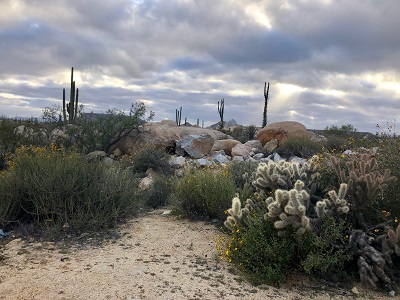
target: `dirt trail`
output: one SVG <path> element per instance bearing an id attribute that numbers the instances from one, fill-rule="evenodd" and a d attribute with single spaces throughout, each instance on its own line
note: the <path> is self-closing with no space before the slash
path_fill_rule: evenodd
<path id="1" fill-rule="evenodd" d="M 27 242 L 20 239 L 14 239 L 6 245 L 3 255 L 5 259 L 0 266 L 0 299 L 44 299 L 123 299 L 127 300 L 184 299 L 294 299 L 390 299 L 382 294 L 367 292 L 357 286 L 361 294 L 357 295 L 348 290 L 319 287 L 311 288 L 309 283 L 300 279 L 290 286 L 279 289 L 267 286 L 254 287 L 244 281 L 232 271 L 232 266 L 224 262 L 217 262 L 216 257 L 215 242 L 220 234 L 213 225 L 181 219 L 168 215 L 162 215 L 162 210 L 158 210 L 132 220 L 119 228 L 121 238 L 108 240 L 97 246 L 82 243 L 66 248 L 54 243 Z"/>

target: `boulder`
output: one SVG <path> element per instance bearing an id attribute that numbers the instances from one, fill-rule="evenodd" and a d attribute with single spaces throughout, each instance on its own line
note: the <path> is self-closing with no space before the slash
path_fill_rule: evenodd
<path id="1" fill-rule="evenodd" d="M 104 151 L 95 151 L 88 153 L 85 157 L 89 162 L 96 161 L 101 161 L 105 158 L 107 157 L 107 153 Z"/>
<path id="2" fill-rule="evenodd" d="M 180 156 L 174 156 L 169 160 L 169 164 L 173 167 L 183 167 L 185 165 L 186 161 L 184 157 Z"/>
<path id="3" fill-rule="evenodd" d="M 215 162 L 220 165 L 225 164 L 229 162 L 229 159 L 224 155 L 220 153 L 218 153 L 214 155 L 213 154 L 212 158 L 214 161 Z"/>
<path id="4" fill-rule="evenodd" d="M 210 135 L 206 134 L 201 134 L 197 135 L 188 135 L 181 139 L 176 143 L 176 153 L 182 156 L 188 155 L 193 158 L 201 158 L 210 153 L 212 147 L 214 143 L 214 139 Z"/>
<path id="5" fill-rule="evenodd" d="M 278 146 L 278 141 L 277 139 L 273 139 L 265 143 L 264 148 L 265 150 L 268 154 L 274 152 L 275 150 Z"/>
<path id="6" fill-rule="evenodd" d="M 249 140 L 244 144 L 250 146 L 252 150 L 255 154 L 264 152 L 263 146 L 259 140 Z"/>
<path id="7" fill-rule="evenodd" d="M 308 131 L 309 136 L 312 141 L 319 142 L 326 142 L 327 140 L 328 139 L 324 136 L 316 133 L 312 131 Z"/>
<path id="8" fill-rule="evenodd" d="M 215 141 L 211 149 L 211 151 L 218 151 L 223 150 L 227 155 L 231 156 L 231 151 L 234 146 L 238 144 L 242 144 L 238 141 L 233 139 L 221 139 L 223 140 L 219 140 Z"/>
<path id="9" fill-rule="evenodd" d="M 227 136 L 221 132 L 215 130 L 192 127 L 188 127 L 182 126 L 178 127 L 174 121 L 170 120 L 164 120 L 160 122 L 150 122 L 145 124 L 138 129 L 131 130 L 131 132 L 126 136 L 120 139 L 114 146 L 109 149 L 109 154 L 117 148 L 120 149 L 122 153 L 127 154 L 131 149 L 144 144 L 151 145 L 168 150 L 169 153 L 173 153 L 171 149 L 175 150 L 175 145 L 177 141 L 188 135 L 193 135 L 208 134 L 214 141 L 225 138 Z"/>
<path id="10" fill-rule="evenodd" d="M 256 138 L 261 142 L 263 146 L 269 141 L 275 139 L 278 141 L 278 145 L 280 145 L 287 139 L 291 137 L 296 137 L 300 136 L 309 137 L 308 131 L 304 125 L 298 122 L 292 121 L 285 121 L 283 122 L 277 122 L 269 124 L 257 132 Z"/>
<path id="11" fill-rule="evenodd" d="M 252 149 L 249 145 L 241 144 L 241 143 L 234 146 L 231 151 L 231 155 L 232 157 L 237 156 L 241 156 L 244 158 L 250 157 L 249 156 Z"/>

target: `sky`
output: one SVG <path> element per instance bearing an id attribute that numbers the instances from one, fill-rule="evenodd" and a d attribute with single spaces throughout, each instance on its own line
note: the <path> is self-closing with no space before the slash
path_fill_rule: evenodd
<path id="1" fill-rule="evenodd" d="M 41 117 L 44 108 L 62 104 L 62 89 L 66 88 L 69 97 L 71 67 L 74 67 L 74 79 L 79 90 L 79 100 L 86 112 L 105 112 L 113 107 L 127 112 L 135 101 L 143 101 L 147 109 L 155 112 L 155 120 L 170 119 L 175 120 L 175 111 L 182 106 L 182 117 L 194 125 L 198 119 L 207 126 L 219 121 L 217 103 L 223 98 L 225 103 L 224 120 L 235 119 L 239 124 L 261 126 L 264 106 L 264 83 L 269 81 L 268 123 L 283 121 L 298 121 L 310 129 L 323 129 L 327 126 L 351 124 L 360 131 L 376 132 L 377 123 L 383 130 L 400 122 L 400 1 L 396 0 L 138 0 L 0 0 L 0 115 Z"/>

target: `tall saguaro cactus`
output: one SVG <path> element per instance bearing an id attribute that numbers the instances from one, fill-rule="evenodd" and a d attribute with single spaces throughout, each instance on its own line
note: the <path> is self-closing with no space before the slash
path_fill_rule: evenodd
<path id="1" fill-rule="evenodd" d="M 70 99 L 69 103 L 66 104 L 65 95 L 65 89 L 63 89 L 63 114 L 64 122 L 66 123 L 73 124 L 75 123 L 78 112 L 78 102 L 79 90 L 77 87 L 75 92 L 75 82 L 73 79 L 73 72 L 74 68 L 72 66 L 71 71 L 71 78 L 70 95 Z M 67 118 L 67 112 L 69 116 L 68 120 Z"/>
<path id="2" fill-rule="evenodd" d="M 182 111 L 182 107 L 181 106 L 179 112 L 177 108 L 176 111 L 176 122 L 177 126 L 181 126 Z"/>
<path id="3" fill-rule="evenodd" d="M 265 100 L 264 107 L 263 116 L 262 127 L 265 127 L 267 124 L 267 108 L 269 93 L 269 81 L 267 87 L 267 82 L 265 82 L 264 89 L 264 96 Z"/>
<path id="4" fill-rule="evenodd" d="M 218 102 L 218 110 L 220 118 L 220 123 L 221 121 L 220 128 L 221 129 L 223 129 L 224 125 L 223 119 L 224 111 L 224 99 L 221 99 L 221 105 L 219 101 Z"/>

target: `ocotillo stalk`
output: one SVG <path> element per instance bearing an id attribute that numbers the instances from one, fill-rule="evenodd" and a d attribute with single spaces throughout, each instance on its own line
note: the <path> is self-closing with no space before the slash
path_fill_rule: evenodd
<path id="1" fill-rule="evenodd" d="M 264 89 L 264 95 L 265 101 L 264 105 L 263 118 L 262 127 L 265 127 L 267 124 L 267 108 L 269 93 L 269 81 L 268 84 L 268 88 L 267 86 L 267 82 L 265 82 Z"/>
<path id="2" fill-rule="evenodd" d="M 224 99 L 221 99 L 221 106 L 219 100 L 218 102 L 218 110 L 221 122 L 220 127 L 220 129 L 223 129 L 224 125 L 223 121 L 224 109 Z"/>

